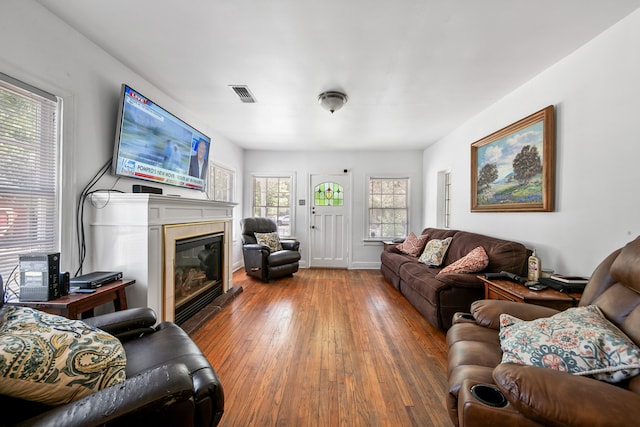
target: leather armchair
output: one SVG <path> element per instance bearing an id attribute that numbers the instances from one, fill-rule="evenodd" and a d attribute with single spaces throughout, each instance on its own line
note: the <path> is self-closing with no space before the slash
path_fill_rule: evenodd
<path id="1" fill-rule="evenodd" d="M 271 251 L 267 245 L 258 244 L 254 233 L 268 233 L 277 232 L 277 225 L 272 219 L 259 217 L 241 219 L 243 252 L 245 272 L 249 275 L 265 282 L 281 277 L 291 275 L 298 271 L 300 258 L 299 247 L 300 243 L 296 240 L 292 239 L 284 239 L 280 241 L 282 246 L 283 250 L 279 251 Z"/>
<path id="2" fill-rule="evenodd" d="M 502 357 L 501 343 L 498 334 L 500 313 L 507 313 L 524 320 L 550 317 L 559 312 L 550 308 L 507 301 L 481 300 L 472 304 L 470 314 L 457 313 L 454 317 L 454 324 L 447 332 L 449 393 L 447 399 L 451 419 L 456 426 L 620 426 L 635 425 L 640 417 L 640 374 L 615 385 L 586 376 L 579 376 L 546 368 L 508 363 L 501 363 Z M 579 306 L 597 305 L 606 318 L 623 332 L 636 344 L 640 344 L 640 237 L 611 254 L 596 268 L 581 298 Z M 482 399 L 494 405 L 484 403 Z"/>
<path id="3" fill-rule="evenodd" d="M 224 407 L 224 396 L 222 386 L 215 371 L 197 346 L 181 328 L 169 321 L 156 325 L 156 314 L 150 308 L 134 308 L 82 320 L 87 324 L 97 327 L 121 340 L 126 353 L 126 379 L 123 383 L 103 389 L 67 404 L 53 407 L 0 394 L 0 406 L 4 409 L 0 425 L 49 426 L 67 427 L 152 425 L 157 426 L 216 426 L 220 420 Z M 0 298 L 0 307 L 5 299 Z"/>

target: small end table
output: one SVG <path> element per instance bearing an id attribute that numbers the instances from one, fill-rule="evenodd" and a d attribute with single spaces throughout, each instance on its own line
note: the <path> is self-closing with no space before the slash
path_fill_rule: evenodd
<path id="1" fill-rule="evenodd" d="M 122 279 L 101 286 L 96 289 L 94 293 L 74 293 L 51 300 L 47 301 L 12 301 L 4 303 L 7 305 L 29 307 L 49 313 L 66 317 L 70 319 L 80 319 L 84 314 L 84 317 L 92 317 L 94 308 L 106 303 L 113 302 L 115 310 L 118 311 L 127 309 L 127 302 L 125 288 L 135 283 L 135 280 L 127 279 Z"/>
<path id="2" fill-rule="evenodd" d="M 566 294 L 553 289 L 548 288 L 540 291 L 533 291 L 521 284 L 512 281 L 500 279 L 487 279 L 483 276 L 476 276 L 484 282 L 485 290 L 485 299 L 505 300 L 544 306 L 556 309 L 561 311 L 571 307 L 577 306 L 581 297 L 581 293 L 576 293 Z"/>
<path id="3" fill-rule="evenodd" d="M 383 246 L 383 248 L 385 251 L 389 249 L 389 248 L 397 245 L 397 243 L 395 243 L 392 241 L 388 240 L 384 240 L 383 242 L 382 240 Z"/>

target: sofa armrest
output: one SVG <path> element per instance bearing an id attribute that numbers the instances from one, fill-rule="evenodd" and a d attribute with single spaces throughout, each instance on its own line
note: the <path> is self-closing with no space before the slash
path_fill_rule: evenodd
<path id="1" fill-rule="evenodd" d="M 439 273 L 435 277 L 440 281 L 444 283 L 449 284 L 456 287 L 469 288 L 482 288 L 484 285 L 482 281 L 478 278 L 476 273 L 447 273 L 443 274 Z"/>
<path id="2" fill-rule="evenodd" d="M 547 307 L 510 301 L 498 300 L 479 300 L 472 303 L 470 310 L 477 323 L 482 326 L 498 330 L 499 326 L 500 314 L 505 313 L 526 321 L 552 316 L 559 311 Z"/>
<path id="3" fill-rule="evenodd" d="M 494 380 L 507 399 L 523 415 L 545 425 L 553 426 L 618 425 L 630 425 L 631 420 L 640 420 L 640 396 L 630 391 L 602 381 L 545 368 L 505 363 L 497 366 L 493 373 Z"/>
<path id="4" fill-rule="evenodd" d="M 286 250 L 290 250 L 299 251 L 300 242 L 296 240 L 290 239 L 282 239 L 281 242 L 282 248 Z"/>
<path id="5" fill-rule="evenodd" d="M 121 339 L 147 332 L 152 332 L 157 319 L 155 312 L 150 308 L 133 308 L 104 314 L 82 320 L 87 324 L 100 329 Z"/>
<path id="6" fill-rule="evenodd" d="M 99 425 L 108 425 L 116 419 L 118 425 L 193 425 L 194 412 L 193 387 L 192 381 L 186 366 L 182 364 L 173 364 L 160 366 L 137 376 L 128 379 L 120 384 L 100 390 L 76 401 L 58 407 L 33 418 L 24 421 L 21 426 L 75 427 Z"/>

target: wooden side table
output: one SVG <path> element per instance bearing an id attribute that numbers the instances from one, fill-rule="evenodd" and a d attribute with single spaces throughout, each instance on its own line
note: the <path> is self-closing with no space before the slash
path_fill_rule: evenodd
<path id="1" fill-rule="evenodd" d="M 382 241 L 383 245 L 383 250 L 387 250 L 391 247 L 395 246 L 399 243 L 393 243 L 395 242 L 388 240 L 384 240 L 386 241 Z"/>
<path id="2" fill-rule="evenodd" d="M 89 317 L 93 316 L 93 312 L 94 308 L 113 301 L 114 307 L 116 311 L 127 309 L 126 287 L 135 283 L 135 280 L 126 279 L 122 279 L 101 286 L 93 293 L 71 293 L 53 300 L 28 302 L 24 301 L 13 301 L 4 303 L 8 305 L 30 307 L 52 314 L 59 315 L 72 319 L 80 319 L 82 315 Z"/>
<path id="3" fill-rule="evenodd" d="M 533 291 L 519 283 L 507 280 L 499 279 L 487 279 L 483 276 L 476 276 L 484 282 L 486 299 L 505 300 L 544 306 L 556 309 L 561 311 L 577 305 L 582 295 L 577 293 L 566 294 L 553 289 L 548 288 L 540 291 Z"/>

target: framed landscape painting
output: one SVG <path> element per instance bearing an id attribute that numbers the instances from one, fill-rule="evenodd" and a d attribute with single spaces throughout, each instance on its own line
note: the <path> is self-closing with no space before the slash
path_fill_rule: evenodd
<path id="1" fill-rule="evenodd" d="M 471 145 L 471 212 L 553 212 L 554 192 L 554 165 L 555 149 L 554 106 L 551 105 L 476 142 Z"/>

